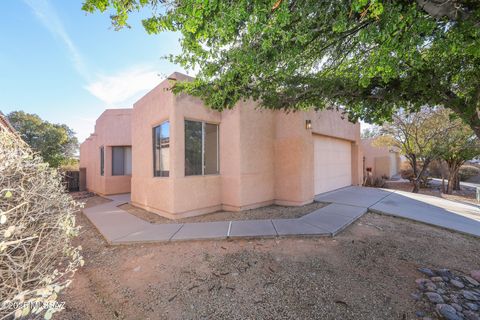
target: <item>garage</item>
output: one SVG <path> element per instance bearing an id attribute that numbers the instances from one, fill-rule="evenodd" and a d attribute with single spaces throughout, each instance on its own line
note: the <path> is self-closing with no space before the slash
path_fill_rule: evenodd
<path id="1" fill-rule="evenodd" d="M 351 142 L 349 141 L 318 135 L 314 135 L 314 186 L 315 194 L 318 194 L 337 189 L 343 187 L 352 185 L 351 147 Z"/>

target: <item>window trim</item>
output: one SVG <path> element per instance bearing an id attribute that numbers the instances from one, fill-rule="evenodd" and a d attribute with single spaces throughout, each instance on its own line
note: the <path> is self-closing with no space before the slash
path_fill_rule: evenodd
<path id="1" fill-rule="evenodd" d="M 220 175 L 220 154 L 219 150 L 220 146 L 220 123 L 218 122 L 208 121 L 191 118 L 186 118 L 185 116 L 184 121 L 184 135 L 185 133 L 185 122 L 187 121 L 196 122 L 200 122 L 202 125 L 202 167 L 201 165 L 202 170 L 202 174 L 192 175 L 185 175 L 186 151 L 185 153 L 186 148 L 184 143 L 184 172 L 184 177 L 188 177 L 211 176 L 216 176 Z M 217 168 L 216 173 L 205 174 L 205 166 L 206 168 L 205 159 L 205 128 L 206 124 L 216 125 L 217 131 L 216 148 L 217 152 L 216 159 Z M 184 142 L 186 141 L 186 137 L 184 137 Z"/>
<path id="2" fill-rule="evenodd" d="M 169 167 L 168 174 L 169 175 L 156 175 L 155 165 L 156 161 L 156 150 L 155 137 L 156 139 L 155 129 L 162 126 L 163 125 L 168 122 L 169 124 L 169 152 L 172 152 L 170 151 L 171 141 L 171 129 L 170 131 L 171 125 L 170 121 L 167 117 L 167 119 L 161 121 L 155 124 L 151 127 L 152 131 L 152 142 L 151 140 L 152 146 L 152 161 L 152 170 L 153 178 L 162 178 L 166 179 L 170 178 L 170 169 Z M 169 156 L 169 162 L 170 160 L 170 154 Z"/>

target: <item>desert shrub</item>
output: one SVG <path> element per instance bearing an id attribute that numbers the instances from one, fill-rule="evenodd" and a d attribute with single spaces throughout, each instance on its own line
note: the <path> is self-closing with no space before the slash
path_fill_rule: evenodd
<path id="1" fill-rule="evenodd" d="M 428 167 L 431 177 L 438 178 L 442 178 L 442 173 L 444 178 L 448 176 L 448 167 L 446 163 L 442 161 L 436 160 L 435 160 L 430 163 L 429 168 Z"/>
<path id="2" fill-rule="evenodd" d="M 460 182 L 461 181 L 465 181 L 471 178 L 480 174 L 480 170 L 478 167 L 471 165 L 464 165 L 460 168 L 459 173 Z"/>
<path id="3" fill-rule="evenodd" d="M 402 178 L 405 179 L 410 180 L 408 181 L 413 181 L 414 177 L 413 169 L 409 168 L 405 169 L 402 169 L 400 173 Z"/>
<path id="4" fill-rule="evenodd" d="M 385 186 L 387 179 L 383 177 L 380 178 L 378 177 L 374 179 L 373 183 L 373 187 L 379 188 L 383 188 Z"/>
<path id="5" fill-rule="evenodd" d="M 61 177 L 57 170 L 51 168 L 38 157 L 34 155 L 29 147 L 15 136 L 0 129 L 0 296 L 0 319 L 17 318 L 23 317 L 33 319 L 42 317 L 49 319 L 53 313 L 62 309 L 60 303 L 56 301 L 58 293 L 69 284 L 75 271 L 83 262 L 80 252 L 80 247 L 75 248 L 71 244 L 71 239 L 78 234 L 74 214 L 79 205 L 65 192 L 61 182 Z"/>
<path id="6" fill-rule="evenodd" d="M 410 180 L 408 181 L 413 182 L 415 177 L 414 172 L 413 174 L 413 169 L 409 168 L 410 169 L 402 169 L 400 172 L 402 178 L 405 179 Z M 428 187 L 430 182 L 431 178 L 429 178 L 429 172 L 427 171 L 422 177 L 420 180 L 420 187 L 424 187 L 422 188 Z"/>

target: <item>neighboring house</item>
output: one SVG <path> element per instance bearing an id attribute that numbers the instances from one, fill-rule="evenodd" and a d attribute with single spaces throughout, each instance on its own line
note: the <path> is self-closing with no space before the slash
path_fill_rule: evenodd
<path id="1" fill-rule="evenodd" d="M 174 73 L 134 104 L 131 122 L 132 167 L 131 194 L 132 204 L 170 218 L 177 218 L 202 214 L 220 210 L 237 211 L 273 204 L 298 206 L 313 202 L 314 195 L 347 186 L 361 184 L 362 174 L 362 155 L 360 149 L 360 126 L 344 120 L 338 111 L 286 112 L 256 109 L 257 104 L 251 101 L 239 102 L 234 109 L 220 112 L 206 108 L 200 99 L 183 94 L 174 95 L 169 89 L 174 81 L 189 81 L 189 77 L 178 73 Z M 91 144 L 87 156 L 83 143 L 80 153 L 82 167 L 87 167 L 87 186 L 89 179 L 98 180 L 100 171 L 93 163 L 100 163 L 101 148 L 113 145 L 105 140 L 107 136 L 130 131 L 127 124 L 104 120 L 104 133 L 96 131 L 96 142 Z M 105 175 L 109 174 L 111 158 L 106 152 L 103 156 Z M 117 192 L 108 184 L 116 182 L 104 179 L 103 194 Z M 89 190 L 97 192 L 90 183 Z"/>
<path id="2" fill-rule="evenodd" d="M 126 193 L 130 192 L 131 188 L 132 161 L 131 154 L 131 120 L 132 108 L 128 109 L 108 109 L 104 111 L 96 121 L 94 132 L 80 146 L 80 189 L 82 190 L 86 187 L 87 190 L 103 195 Z"/>
<path id="3" fill-rule="evenodd" d="M 0 130 L 5 130 L 15 134 L 17 134 L 17 132 L 10 123 L 5 115 L 0 111 Z"/>
<path id="4" fill-rule="evenodd" d="M 401 158 L 400 153 L 395 148 L 383 146 L 378 146 L 374 145 L 375 138 L 371 138 L 369 139 L 362 139 L 361 143 L 364 160 L 364 180 L 371 172 L 373 179 L 383 177 L 390 178 L 400 172 Z"/>

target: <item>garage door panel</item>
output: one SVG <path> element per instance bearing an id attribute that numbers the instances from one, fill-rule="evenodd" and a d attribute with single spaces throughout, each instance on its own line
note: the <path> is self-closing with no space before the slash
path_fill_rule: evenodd
<path id="1" fill-rule="evenodd" d="M 315 194 L 317 194 L 329 191 L 351 185 L 351 143 L 348 141 L 322 136 L 314 136 L 314 180 Z"/>

